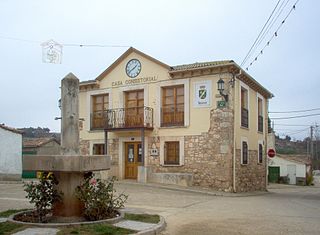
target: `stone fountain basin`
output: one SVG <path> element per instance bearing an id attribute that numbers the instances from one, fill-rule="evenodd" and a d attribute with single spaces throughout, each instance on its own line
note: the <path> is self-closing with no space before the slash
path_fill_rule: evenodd
<path id="1" fill-rule="evenodd" d="M 76 222 L 62 222 L 58 223 L 56 222 L 40 223 L 24 222 L 17 220 L 15 220 L 15 216 L 25 213 L 29 213 L 33 211 L 34 210 L 29 210 L 25 211 L 19 212 L 10 216 L 8 216 L 10 217 L 6 220 L 13 223 L 26 225 L 30 225 L 38 227 L 60 227 L 71 226 L 84 225 L 93 224 L 106 223 L 113 224 L 118 222 L 124 219 L 124 212 L 122 211 L 118 211 L 119 213 L 117 217 L 102 220 L 90 221 L 85 221 L 87 220 Z"/>
<path id="2" fill-rule="evenodd" d="M 106 170 L 110 169 L 110 157 L 106 155 L 89 155 L 91 156 L 85 155 L 44 155 L 40 156 L 36 155 L 34 156 L 27 156 L 23 158 L 23 170 L 28 171 L 49 171 L 53 172 L 57 171 L 62 172 L 84 172 L 93 171 Z"/>

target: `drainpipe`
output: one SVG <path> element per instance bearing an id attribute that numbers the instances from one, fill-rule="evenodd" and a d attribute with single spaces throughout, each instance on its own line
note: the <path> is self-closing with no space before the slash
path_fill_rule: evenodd
<path id="1" fill-rule="evenodd" d="M 233 90 L 233 109 L 234 117 L 233 115 L 234 121 L 233 139 L 233 175 L 233 191 L 234 193 L 238 192 L 236 190 L 236 120 L 235 116 L 236 110 L 236 96 L 235 98 L 236 92 L 235 88 L 236 82 L 236 80 L 237 76 L 241 75 L 241 69 L 239 69 L 239 73 L 237 74 L 233 74 L 234 85 Z"/>

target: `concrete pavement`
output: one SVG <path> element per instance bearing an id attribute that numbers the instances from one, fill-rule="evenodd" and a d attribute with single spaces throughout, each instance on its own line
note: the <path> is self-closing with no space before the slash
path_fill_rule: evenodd
<path id="1" fill-rule="evenodd" d="M 124 181 L 116 183 L 116 188 L 118 192 L 124 192 L 130 196 L 126 205 L 126 211 L 133 212 L 140 212 L 155 213 L 164 216 L 167 223 L 167 229 L 161 234 L 165 235 L 178 234 L 245 234 L 320 234 L 320 187 L 311 187 L 280 185 L 270 185 L 269 189 L 269 193 L 230 195 L 222 194 L 215 197 L 211 190 L 192 188 L 192 191 L 179 188 L 176 190 L 171 186 L 158 187 L 158 185 L 145 185 Z M 13 185 L 0 184 L 0 211 L 12 208 L 29 208 L 30 206 L 24 198 L 24 192 L 21 184 Z M 209 190 L 212 194 L 205 192 Z"/>

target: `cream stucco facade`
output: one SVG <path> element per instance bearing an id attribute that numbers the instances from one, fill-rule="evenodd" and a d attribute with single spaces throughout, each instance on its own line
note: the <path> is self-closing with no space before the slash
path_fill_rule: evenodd
<path id="1" fill-rule="evenodd" d="M 142 163 L 140 158 L 137 176 L 137 180 L 188 185 L 200 185 L 226 191 L 241 191 L 264 190 L 266 186 L 266 156 L 268 108 L 268 100 L 273 95 L 263 87 L 232 61 L 227 61 L 200 63 L 178 66 L 169 66 L 131 47 L 100 75 L 95 80 L 80 82 L 80 118 L 85 118 L 80 127 L 81 150 L 85 154 L 93 154 L 97 145 L 106 145 L 107 153 L 112 159 L 112 170 L 108 173 L 123 179 L 127 177 L 127 164 L 133 163 L 129 155 L 134 152 L 133 147 L 135 142 L 139 144 L 139 158 L 144 155 Z M 121 127 L 108 125 L 119 121 L 119 117 L 111 121 L 110 115 L 117 115 L 120 109 L 124 116 L 127 111 L 126 106 L 129 102 L 126 97 L 130 91 L 141 91 L 143 95 L 144 116 L 142 122 L 142 126 L 128 126 L 123 122 Z M 169 98 L 183 106 L 183 110 L 180 114 L 180 125 L 163 124 L 165 102 L 171 104 L 164 95 L 167 88 L 173 89 L 175 93 Z M 93 128 L 92 119 L 94 110 L 100 107 L 93 98 L 107 93 L 107 107 L 102 114 L 104 126 L 100 128 Z M 140 70 L 136 76 L 132 78 L 128 75 L 128 63 L 132 60 L 140 62 Z M 247 127 L 243 127 L 241 111 L 244 104 L 248 112 Z M 219 93 L 217 82 L 223 79 L 225 88 L 223 94 L 228 95 L 228 101 Z M 169 152 L 172 147 L 176 156 L 174 164 L 168 164 Z M 243 142 L 247 143 L 247 149 L 243 152 Z M 263 148 L 262 159 L 258 152 Z M 243 160 L 244 153 L 247 160 Z M 138 69 L 134 66 L 131 70 Z M 144 145 L 144 151 L 140 150 Z M 183 94 L 178 97 L 179 92 Z"/>

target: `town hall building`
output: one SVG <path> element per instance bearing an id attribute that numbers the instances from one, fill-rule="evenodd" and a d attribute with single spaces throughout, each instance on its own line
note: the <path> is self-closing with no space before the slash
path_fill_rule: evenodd
<path id="1" fill-rule="evenodd" d="M 136 49 L 131 47 L 95 79 L 81 82 L 79 98 L 80 118 L 84 119 L 80 124 L 80 142 L 82 154 L 106 154 L 111 156 L 111 171 L 100 172 L 101 177 L 114 176 L 120 179 L 129 179 L 145 182 L 185 185 L 185 186 L 196 185 L 228 192 L 239 192 L 261 190 L 266 190 L 267 174 L 266 148 L 267 144 L 268 100 L 274 96 L 232 60 L 195 63 L 176 66 L 170 66 Z"/>

